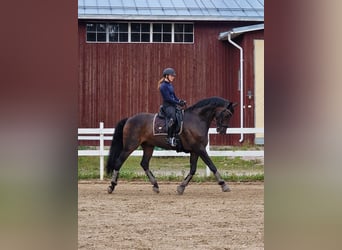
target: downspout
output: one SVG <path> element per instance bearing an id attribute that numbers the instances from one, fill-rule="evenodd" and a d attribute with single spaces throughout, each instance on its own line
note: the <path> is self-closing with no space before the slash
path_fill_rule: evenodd
<path id="1" fill-rule="evenodd" d="M 243 48 L 231 40 L 231 32 L 228 32 L 228 40 L 233 46 L 237 47 L 240 51 L 240 90 L 240 128 L 243 129 L 243 120 L 244 116 L 243 109 L 243 96 L 244 92 L 243 91 L 244 87 L 243 82 Z M 241 143 L 244 139 L 244 135 L 245 134 L 241 133 L 239 142 Z"/>

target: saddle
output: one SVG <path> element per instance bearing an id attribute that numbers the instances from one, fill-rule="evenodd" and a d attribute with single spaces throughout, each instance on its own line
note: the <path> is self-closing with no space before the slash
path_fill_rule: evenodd
<path id="1" fill-rule="evenodd" d="M 163 107 L 164 106 L 160 106 L 160 108 L 159 113 L 155 114 L 153 121 L 153 135 L 167 135 L 166 115 L 165 114 Z M 183 125 L 183 120 L 184 110 L 180 109 L 181 108 L 176 108 L 176 120 L 175 131 L 177 135 L 180 135 L 182 133 Z"/>

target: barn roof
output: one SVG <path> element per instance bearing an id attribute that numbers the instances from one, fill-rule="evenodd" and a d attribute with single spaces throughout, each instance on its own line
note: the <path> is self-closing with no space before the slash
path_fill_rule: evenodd
<path id="1" fill-rule="evenodd" d="M 121 20 L 161 20 L 204 21 L 264 21 L 264 0 L 158 0 L 160 1 L 152 0 L 78 0 L 78 19 L 98 19 Z"/>

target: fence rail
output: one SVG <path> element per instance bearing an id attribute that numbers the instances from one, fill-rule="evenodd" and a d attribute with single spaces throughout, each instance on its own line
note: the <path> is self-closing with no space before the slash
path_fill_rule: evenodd
<path id="1" fill-rule="evenodd" d="M 99 156 L 100 160 L 100 180 L 103 180 L 104 172 L 104 157 L 109 155 L 109 150 L 104 149 L 104 140 L 112 140 L 112 136 L 115 130 L 114 128 L 104 128 L 104 123 L 100 122 L 99 128 L 78 128 L 78 140 L 92 140 L 99 141 L 99 149 L 88 150 L 88 149 L 83 150 L 81 149 L 78 150 L 78 156 Z M 218 134 L 215 128 L 210 128 L 208 134 L 208 144 L 206 148 L 209 156 L 225 156 L 234 157 L 239 156 L 260 157 L 264 157 L 264 150 L 230 150 L 220 151 L 210 150 L 210 134 Z M 228 128 L 228 134 L 255 134 L 257 133 L 264 134 L 264 128 Z M 189 156 L 189 153 L 180 152 L 178 153 L 173 150 L 156 150 L 153 152 L 153 156 Z M 135 156 L 143 156 L 143 150 L 136 150 L 130 155 Z M 207 166 L 206 173 L 208 176 L 211 172 Z"/>

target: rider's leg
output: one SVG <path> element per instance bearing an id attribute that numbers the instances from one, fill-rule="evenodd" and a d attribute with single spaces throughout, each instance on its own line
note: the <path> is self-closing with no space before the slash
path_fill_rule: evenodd
<path id="1" fill-rule="evenodd" d="M 175 124 L 174 124 L 170 126 L 168 126 L 168 142 L 169 142 L 171 146 L 175 147 L 177 145 L 176 143 L 175 134 L 174 129 L 175 131 Z"/>
<path id="2" fill-rule="evenodd" d="M 175 116 L 176 109 L 174 106 L 168 105 L 170 106 L 164 106 L 164 109 L 166 114 L 168 118 L 167 121 L 167 126 L 168 142 L 169 142 L 171 146 L 175 147 L 176 146 L 175 133 L 175 129 L 176 123 L 175 125 L 176 119 L 176 114 Z"/>

